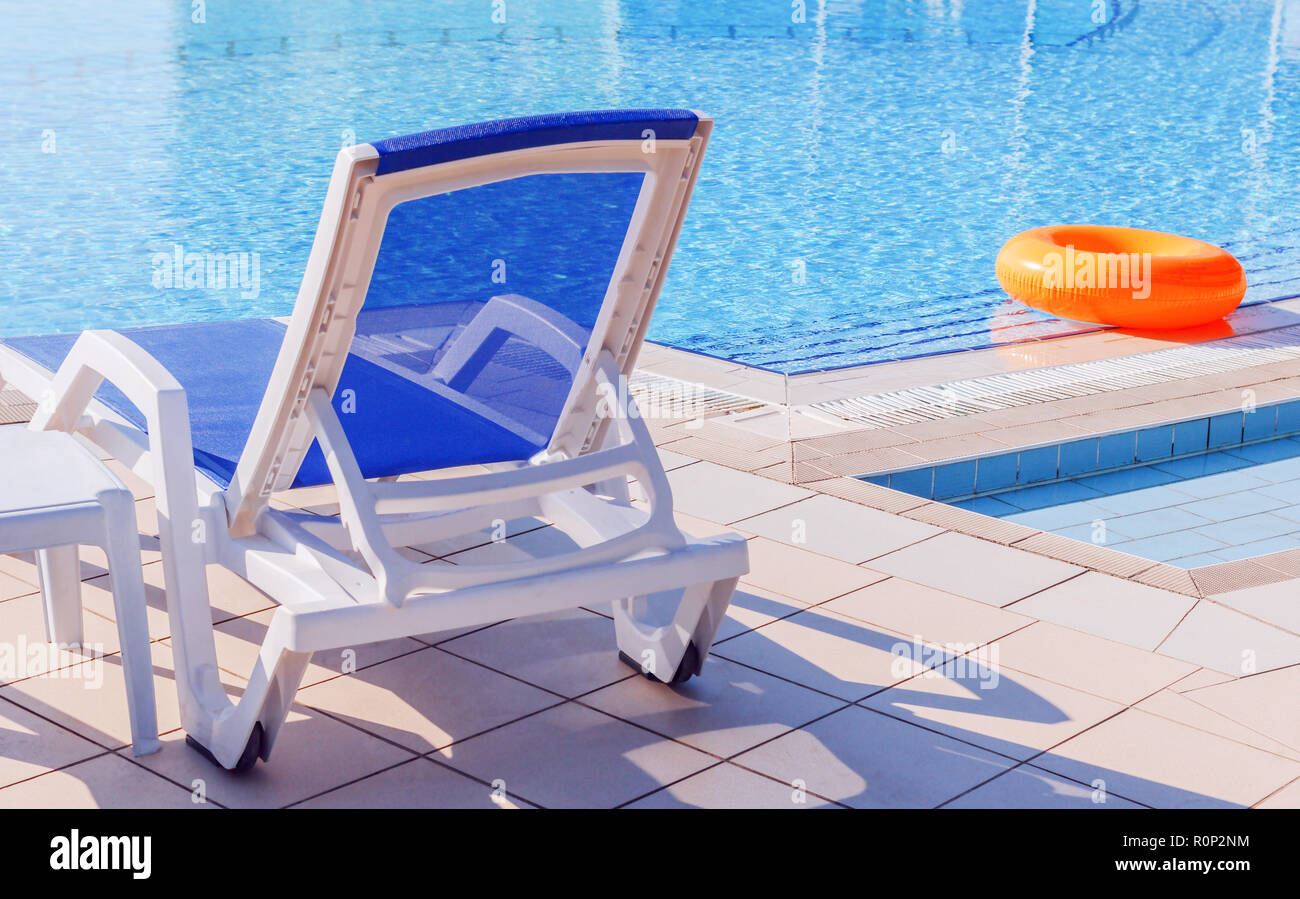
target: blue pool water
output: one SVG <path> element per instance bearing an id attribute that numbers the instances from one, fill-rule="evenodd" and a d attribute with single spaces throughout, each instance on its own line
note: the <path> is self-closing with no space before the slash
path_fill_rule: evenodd
<path id="1" fill-rule="evenodd" d="M 0 335 L 287 313 L 292 305 L 334 156 L 340 145 L 500 115 L 609 106 L 691 106 L 716 117 L 715 138 L 650 337 L 674 346 L 791 373 L 1068 333 L 1081 327 L 1027 311 L 998 291 L 992 261 L 1005 238 L 1035 224 L 1082 220 L 1189 233 L 1230 247 L 1248 268 L 1250 303 L 1300 294 L 1300 5 L 1282 0 L 1038 0 L 808 1 L 806 22 L 793 22 L 789 0 L 721 0 L 717 2 L 457 0 L 435 4 L 208 0 L 199 24 L 192 3 L 142 0 L 127 7 L 84 1 L 6 5 L 0 47 Z M 192 253 L 258 253 L 257 289 L 156 289 L 152 259 L 179 244 Z"/>

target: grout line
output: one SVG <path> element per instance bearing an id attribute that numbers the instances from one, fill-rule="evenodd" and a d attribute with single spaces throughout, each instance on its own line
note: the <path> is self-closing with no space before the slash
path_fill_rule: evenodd
<path id="1" fill-rule="evenodd" d="M 1293 785 L 1300 783 L 1300 776 L 1286 783 L 1285 783 L 1250 806 L 1252 809 L 1257 808 L 1269 799 L 1281 793 L 1288 788 Z"/>

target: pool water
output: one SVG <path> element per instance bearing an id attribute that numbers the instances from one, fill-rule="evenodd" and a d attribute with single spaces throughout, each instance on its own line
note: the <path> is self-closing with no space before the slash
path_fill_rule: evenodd
<path id="1" fill-rule="evenodd" d="M 674 346 L 784 372 L 801 372 L 1058 335 L 1082 328 L 1020 307 L 998 290 L 992 260 L 1007 237 L 1030 226 L 1073 220 L 1184 232 L 1229 247 L 1248 269 L 1248 303 L 1300 295 L 1300 6 L 1283 0 L 1055 0 L 809 1 L 804 22 L 788 0 L 722 0 L 706 3 L 596 0 L 403 2 L 136 2 L 128 8 L 80 0 L 7 6 L 0 47 L 0 336 L 284 313 L 292 307 L 333 159 L 340 145 L 496 116 L 614 106 L 691 106 L 715 116 L 718 130 L 649 337 Z M 153 259 L 180 246 L 190 253 L 256 253 L 256 286 L 179 288 L 155 287 Z"/>
<path id="2" fill-rule="evenodd" d="M 1193 568 L 1300 548 L 1300 438 L 1287 437 L 1048 484 L 1027 487 L 952 503 L 956 506 L 1184 568 Z"/>

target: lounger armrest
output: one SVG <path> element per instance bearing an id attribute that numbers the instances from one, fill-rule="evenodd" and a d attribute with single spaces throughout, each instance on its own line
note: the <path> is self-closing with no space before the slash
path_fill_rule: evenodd
<path id="1" fill-rule="evenodd" d="M 218 678 L 205 573 L 205 542 L 201 539 L 203 519 L 199 512 L 187 400 L 184 388 L 161 363 L 123 334 L 99 329 L 82 333 L 60 366 L 31 424 L 34 429 L 78 431 L 82 415 L 105 380 L 122 392 L 145 417 L 148 443 L 147 466 L 142 472 L 154 486 L 165 585 L 176 658 L 177 679 L 182 686 L 182 719 L 187 729 L 207 737 L 211 718 L 231 705 Z"/>
<path id="2" fill-rule="evenodd" d="M 47 394 L 41 397 L 31 425 L 34 429 L 75 431 L 80 419 L 103 382 L 107 380 L 127 397 L 145 416 L 151 430 L 160 405 L 180 405 L 186 412 L 186 426 L 188 430 L 188 417 L 183 388 L 165 367 L 138 345 L 120 333 L 104 330 L 91 330 L 82 333 L 57 371 Z"/>
<path id="3" fill-rule="evenodd" d="M 455 390 L 464 392 L 509 337 L 518 337 L 553 358 L 572 375 L 578 368 L 589 337 L 587 332 L 562 314 L 532 299 L 517 294 L 493 296 L 468 324 L 447 350 L 434 368 L 434 377 Z"/>

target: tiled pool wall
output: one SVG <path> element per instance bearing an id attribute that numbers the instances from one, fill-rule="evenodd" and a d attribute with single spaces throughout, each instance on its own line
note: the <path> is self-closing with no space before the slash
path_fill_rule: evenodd
<path id="1" fill-rule="evenodd" d="M 1086 437 L 1052 444 L 862 476 L 862 480 L 927 499 L 944 502 L 958 501 L 1018 488 L 1124 469 L 1129 467 L 1300 434 L 1300 400 L 1291 400 L 1193 419 Z"/>

